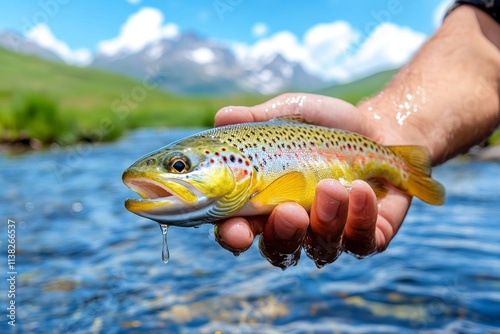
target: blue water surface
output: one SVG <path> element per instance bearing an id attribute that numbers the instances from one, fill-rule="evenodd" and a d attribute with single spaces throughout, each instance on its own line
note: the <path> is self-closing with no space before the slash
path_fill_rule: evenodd
<path id="1" fill-rule="evenodd" d="M 124 169 L 144 154 L 179 138 L 195 132 L 195 130 L 140 130 L 113 144 L 89 144 L 68 148 L 53 147 L 49 150 L 16 156 L 0 156 L 0 247 L 2 256 L 0 294 L 0 331 L 24 333 L 156 333 L 384 333 L 500 333 L 500 164 L 454 160 L 435 169 L 434 176 L 447 187 L 446 206 L 431 206 L 415 200 L 401 230 L 385 252 L 361 261 L 345 253 L 333 264 L 319 270 L 305 255 L 297 266 L 283 271 L 270 265 L 259 253 L 256 245 L 238 257 L 222 249 L 214 240 L 212 225 L 195 228 L 170 228 L 169 235 L 171 259 L 167 266 L 161 262 L 161 232 L 156 223 L 134 215 L 123 209 L 124 198 L 135 195 L 122 184 L 121 175 Z M 8 218 L 16 223 L 15 298 L 8 298 L 7 235 Z M 16 302 L 15 327 L 8 324 L 8 307 L 11 300 Z"/>

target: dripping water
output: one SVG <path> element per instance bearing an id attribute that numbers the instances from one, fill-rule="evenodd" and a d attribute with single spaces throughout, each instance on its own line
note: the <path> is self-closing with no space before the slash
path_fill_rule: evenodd
<path id="1" fill-rule="evenodd" d="M 168 246 L 167 236 L 169 225 L 165 224 L 160 224 L 160 228 L 162 232 L 162 237 L 163 241 L 162 246 L 162 262 L 166 264 L 167 262 L 168 264 L 170 256 Z"/>

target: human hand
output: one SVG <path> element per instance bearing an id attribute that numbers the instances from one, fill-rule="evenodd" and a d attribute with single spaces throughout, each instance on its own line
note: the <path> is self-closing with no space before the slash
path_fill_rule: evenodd
<path id="1" fill-rule="evenodd" d="M 269 216 L 245 217 L 234 217 L 218 223 L 216 227 L 216 238 L 220 245 L 236 254 L 243 252 L 251 246 L 255 237 L 261 233 L 259 245 L 262 254 L 274 265 L 283 269 L 298 263 L 302 247 L 319 268 L 335 261 L 343 250 L 361 257 L 382 251 L 387 247 L 401 225 L 411 202 L 411 197 L 391 186 L 385 198 L 378 201 L 373 190 L 366 182 L 359 180 L 353 182 L 349 191 L 337 181 L 332 179 L 324 179 L 317 186 L 315 197 L 310 213 L 296 203 L 284 203 L 277 206 Z M 238 123 L 265 121 L 282 115 L 300 115 L 309 123 L 357 132 L 380 142 L 386 139 L 387 133 L 373 118 L 369 121 L 356 107 L 344 101 L 330 97 L 311 94 L 283 94 L 264 103 L 253 107 L 227 107 L 220 110 L 215 117 L 215 125 L 219 126 Z"/>

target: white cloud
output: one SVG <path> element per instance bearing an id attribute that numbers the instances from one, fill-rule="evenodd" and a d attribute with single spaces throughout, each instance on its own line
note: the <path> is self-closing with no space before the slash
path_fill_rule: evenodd
<path id="1" fill-rule="evenodd" d="M 255 23 L 252 27 L 252 35 L 255 37 L 261 37 L 267 34 L 268 32 L 268 27 L 265 23 L 259 22 L 260 23 Z"/>
<path id="2" fill-rule="evenodd" d="M 353 76 L 360 76 L 366 73 L 371 73 L 382 70 L 395 68 L 405 64 L 420 47 L 426 39 L 426 35 L 422 33 L 416 32 L 408 28 L 398 26 L 391 23 L 383 23 L 377 27 L 352 56 L 348 57 L 342 65 Z"/>
<path id="3" fill-rule="evenodd" d="M 47 24 L 41 23 L 34 27 L 25 34 L 27 38 L 37 44 L 53 52 L 57 55 L 64 61 L 68 63 L 83 66 L 88 64 L 91 62 L 92 58 L 90 51 L 86 49 L 82 49 L 72 50 L 66 43 L 59 40 L 54 36 Z"/>
<path id="4" fill-rule="evenodd" d="M 445 14 L 447 10 L 451 5 L 453 2 L 453 0 L 443 0 L 437 7 L 434 12 L 433 16 L 433 20 L 435 27 L 439 27 L 441 24 L 443 20 Z"/>
<path id="5" fill-rule="evenodd" d="M 126 1 L 132 4 L 137 4 L 141 2 L 141 0 L 128 0 Z"/>
<path id="6" fill-rule="evenodd" d="M 280 54 L 289 61 L 302 61 L 305 56 L 305 50 L 297 38 L 293 33 L 287 31 L 283 31 L 266 38 L 261 39 L 251 46 L 249 46 L 242 44 L 238 44 L 233 45 L 233 49 L 238 57 L 243 60 L 251 60 L 266 59 L 270 57 L 274 57 L 276 54 Z"/>
<path id="7" fill-rule="evenodd" d="M 238 58 L 249 64 L 263 62 L 279 53 L 289 61 L 299 62 L 308 71 L 326 80 L 347 81 L 382 70 L 399 67 L 405 64 L 426 39 L 426 35 L 391 23 L 383 23 L 376 27 L 368 37 L 361 41 L 362 34 L 354 29 L 348 22 L 337 21 L 326 24 L 318 24 L 307 30 L 302 41 L 289 31 L 283 31 L 261 39 L 252 45 L 233 43 L 232 48 Z"/>
<path id="8" fill-rule="evenodd" d="M 304 37 L 304 47 L 306 50 L 307 57 L 305 57 L 303 64 L 306 70 L 315 73 L 320 73 L 324 76 L 330 68 L 337 64 L 345 58 L 351 48 L 360 38 L 360 34 L 353 29 L 347 22 L 339 21 L 327 24 L 318 24 L 307 30 Z"/>
<path id="9" fill-rule="evenodd" d="M 174 38 L 178 36 L 179 32 L 178 26 L 172 23 L 164 24 L 164 19 L 163 15 L 159 10 L 152 8 L 143 8 L 136 13 L 130 16 L 120 29 L 120 34 L 113 39 L 102 41 L 98 44 L 98 51 L 108 56 L 113 56 L 123 51 L 130 52 L 135 52 L 139 51 L 149 44 L 160 40 L 164 38 Z"/>

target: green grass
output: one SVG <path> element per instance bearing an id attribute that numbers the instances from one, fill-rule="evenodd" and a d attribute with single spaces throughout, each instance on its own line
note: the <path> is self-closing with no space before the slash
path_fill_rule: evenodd
<path id="1" fill-rule="evenodd" d="M 500 145 L 500 129 L 498 129 L 489 137 L 488 142 L 489 145 Z"/>
<path id="2" fill-rule="evenodd" d="M 9 142 L 24 137 L 35 138 L 44 143 L 58 142 L 62 144 L 70 144 L 80 140 L 112 140 L 117 138 L 129 129 L 144 127 L 209 127 L 213 125 L 213 117 L 218 109 L 228 104 L 258 104 L 267 98 L 260 96 L 251 96 L 227 98 L 195 98 L 172 95 L 158 89 L 154 89 L 127 77 L 94 69 L 76 67 L 19 54 L 0 49 L 0 140 Z"/>
<path id="3" fill-rule="evenodd" d="M 95 69 L 76 67 L 11 52 L 0 48 L 0 141 L 9 143 L 28 138 L 37 138 L 43 145 L 55 142 L 65 145 L 84 140 L 91 141 L 108 141 L 121 137 L 127 130 L 143 127 L 212 127 L 215 112 L 225 105 L 255 105 L 270 98 L 265 96 L 240 96 L 224 98 L 194 97 L 176 96 L 157 89 L 149 89 L 140 82 L 124 76 Z M 317 91 L 316 93 L 337 97 L 355 104 L 379 91 L 397 71 L 393 70 L 379 73 L 347 84 L 334 86 Z M 498 130 L 490 139 L 491 144 L 500 144 L 500 132 Z"/>
<path id="4" fill-rule="evenodd" d="M 72 129 L 73 123 L 62 115 L 58 109 L 56 101 L 47 95 L 38 94 L 22 95 L 20 94 L 13 97 L 10 118 L 6 118 L 12 131 L 11 136 L 20 137 L 36 138 L 44 143 L 57 142 L 65 143 L 67 141 L 72 141 L 69 136 L 73 133 Z"/>
<path id="5" fill-rule="evenodd" d="M 367 98 L 380 91 L 391 79 L 398 70 L 388 70 L 371 75 L 365 78 L 354 81 L 346 84 L 336 85 L 317 91 L 317 93 L 342 99 L 353 104 L 356 104 L 363 99 Z"/>

